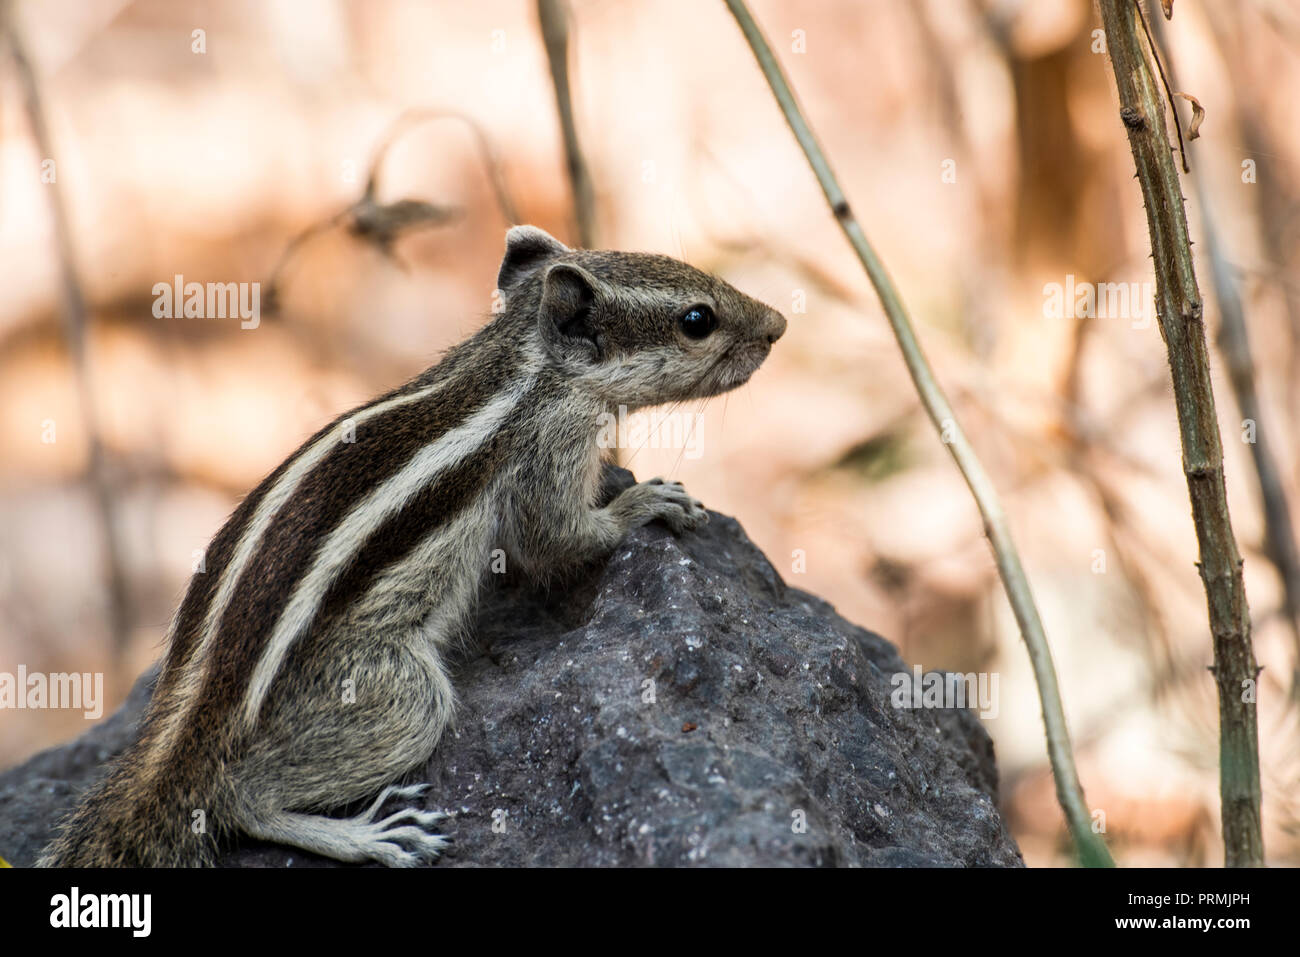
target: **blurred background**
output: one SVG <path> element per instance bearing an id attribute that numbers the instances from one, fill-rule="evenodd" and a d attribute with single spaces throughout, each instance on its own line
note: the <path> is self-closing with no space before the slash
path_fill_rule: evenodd
<path id="1" fill-rule="evenodd" d="M 241 497 L 325 421 L 420 371 L 486 320 L 509 219 L 537 224 L 575 245 L 580 237 L 554 88 L 534 0 L 228 0 L 31 0 L 11 8 L 29 70 L 4 53 L 0 90 L 0 671 L 104 671 L 111 710 L 154 658 L 197 557 Z M 1210 640 L 1164 349 L 1154 317 L 1146 221 L 1094 8 L 1088 0 L 755 0 L 752 4 L 863 224 L 899 285 L 938 375 L 1003 496 L 1055 653 L 1083 783 L 1121 865 L 1220 865 L 1217 718 Z M 679 478 L 712 508 L 737 516 L 788 582 L 831 599 L 845 616 L 897 642 L 909 664 L 1000 675 L 998 714 L 985 722 L 997 745 L 1004 813 L 1030 865 L 1066 865 L 1070 848 L 1053 791 L 1032 675 L 969 493 L 921 410 L 879 306 L 722 2 L 696 0 L 570 0 L 568 58 L 575 129 L 589 173 L 598 245 L 681 256 L 783 311 L 791 330 L 746 388 L 683 411 L 700 414 L 691 447 L 622 449 L 635 473 Z M 1178 0 L 1165 32 L 1176 83 L 1207 110 L 1184 181 L 1209 331 L 1217 342 L 1221 318 L 1199 190 L 1211 208 L 1225 283 L 1237 291 L 1251 340 L 1257 408 L 1245 415 L 1223 349 L 1211 343 L 1230 504 L 1244 565 L 1261 675 L 1259 719 L 1266 851 L 1270 864 L 1300 864 L 1300 730 L 1290 684 L 1298 662 L 1295 605 L 1284 586 L 1292 529 L 1266 525 L 1253 441 L 1268 436 L 1277 487 L 1295 509 L 1300 491 L 1300 241 L 1300 11 L 1288 0 Z M 158 317 L 154 285 L 260 282 L 261 320 Z M 79 711 L 0 711 L 0 767 L 85 730 Z M 1083 288 L 1125 283 L 1130 301 L 1091 310 Z M 35 87 L 47 130 L 33 128 L 27 87 Z"/>

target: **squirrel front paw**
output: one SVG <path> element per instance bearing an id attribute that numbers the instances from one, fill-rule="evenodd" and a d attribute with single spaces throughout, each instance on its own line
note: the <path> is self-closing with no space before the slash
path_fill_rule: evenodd
<path id="1" fill-rule="evenodd" d="M 696 528 L 708 522 L 708 514 L 702 503 L 691 496 L 680 482 L 666 482 L 661 478 L 654 478 L 624 490 L 610 506 L 623 516 L 629 528 L 645 524 L 656 519 L 663 519 L 676 535 Z"/>

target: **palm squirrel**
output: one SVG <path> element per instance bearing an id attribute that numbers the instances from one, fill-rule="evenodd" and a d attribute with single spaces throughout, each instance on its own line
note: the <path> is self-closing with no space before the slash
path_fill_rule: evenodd
<path id="1" fill-rule="evenodd" d="M 411 807 L 380 819 L 378 811 L 390 797 L 413 798 L 425 787 L 397 787 L 392 783 L 428 760 L 454 711 L 445 655 L 464 631 L 496 548 L 536 581 L 605 555 L 634 527 L 662 518 L 677 535 L 707 520 L 707 512 L 679 483 L 654 479 L 625 489 L 602 508 L 597 506 L 602 458 L 596 437 L 602 413 L 717 395 L 745 383 L 787 327 L 782 315 L 712 276 L 664 255 L 570 249 L 537 227 L 511 228 L 497 282 L 505 305 L 482 329 L 412 381 L 342 416 L 315 434 L 250 493 L 214 538 L 170 626 L 168 650 L 140 734 L 62 824 L 39 862 L 43 866 L 212 866 L 221 843 L 240 833 L 339 859 L 407 866 L 435 859 L 447 841 L 430 830 L 444 815 Z M 365 812 L 344 819 L 320 813 L 377 796 Z"/>

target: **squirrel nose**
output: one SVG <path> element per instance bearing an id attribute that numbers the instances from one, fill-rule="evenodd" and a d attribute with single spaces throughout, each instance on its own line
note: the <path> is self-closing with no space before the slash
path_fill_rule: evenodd
<path id="1" fill-rule="evenodd" d="M 774 344 L 784 333 L 787 327 L 787 321 L 781 314 L 774 311 L 770 314 L 766 339 L 769 345 Z"/>

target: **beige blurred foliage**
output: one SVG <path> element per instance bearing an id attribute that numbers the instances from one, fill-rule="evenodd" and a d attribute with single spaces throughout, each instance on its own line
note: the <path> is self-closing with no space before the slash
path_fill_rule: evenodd
<path id="1" fill-rule="evenodd" d="M 115 702 L 156 654 L 196 557 L 241 496 L 330 417 L 415 373 L 487 319 L 506 224 L 468 128 L 451 120 L 421 123 L 397 141 L 384 161 L 379 194 L 461 208 L 459 220 L 399 239 L 392 259 L 338 227 L 305 242 L 281 276 L 281 309 L 247 330 L 235 319 L 155 319 L 155 282 L 264 282 L 291 238 L 357 200 L 383 133 L 408 108 L 458 110 L 494 142 L 522 219 L 574 238 L 553 94 L 532 2 L 45 0 L 16 8 L 40 80 L 88 303 L 91 388 L 109 458 L 133 627 L 127 661 L 113 661 L 93 499 L 85 485 L 86 438 L 59 318 L 58 261 L 38 154 L 6 60 L 0 110 L 0 669 L 105 671 Z M 1086 792 L 1121 864 L 1219 864 L 1216 718 L 1209 638 L 1164 352 L 1148 300 L 1131 316 L 1085 319 L 1046 315 L 1047 283 L 1151 282 L 1145 219 L 1088 0 L 753 0 L 857 212 L 907 299 L 935 368 L 1003 495 L 1052 641 Z M 1003 805 L 1030 864 L 1065 864 L 1069 847 L 1048 771 L 1033 680 L 969 494 L 922 413 L 879 308 L 723 4 L 694 0 L 572 0 L 574 107 L 595 183 L 604 244 L 681 255 L 784 311 L 792 325 L 768 363 L 742 391 L 699 405 L 698 458 L 677 447 L 624 450 L 631 469 L 681 479 L 712 508 L 737 516 L 789 583 L 828 597 L 849 617 L 897 642 L 909 663 L 1000 675 L 999 715 L 989 720 L 1003 776 Z M 1297 509 L 1300 145 L 1292 104 L 1300 83 L 1300 17 L 1284 2 L 1180 0 L 1168 29 L 1180 77 L 1208 112 L 1190 160 L 1216 202 L 1223 241 L 1239 277 L 1269 431 Z M 1243 553 L 1260 663 L 1265 842 L 1270 863 L 1300 863 L 1300 736 L 1286 688 L 1297 658 L 1276 572 L 1262 553 L 1262 511 L 1239 416 L 1217 353 L 1216 384 L 1232 513 Z M 79 712 L 0 711 L 0 766 L 83 730 Z M 1211 332 L 1217 327 L 1208 264 L 1199 264 Z"/>

